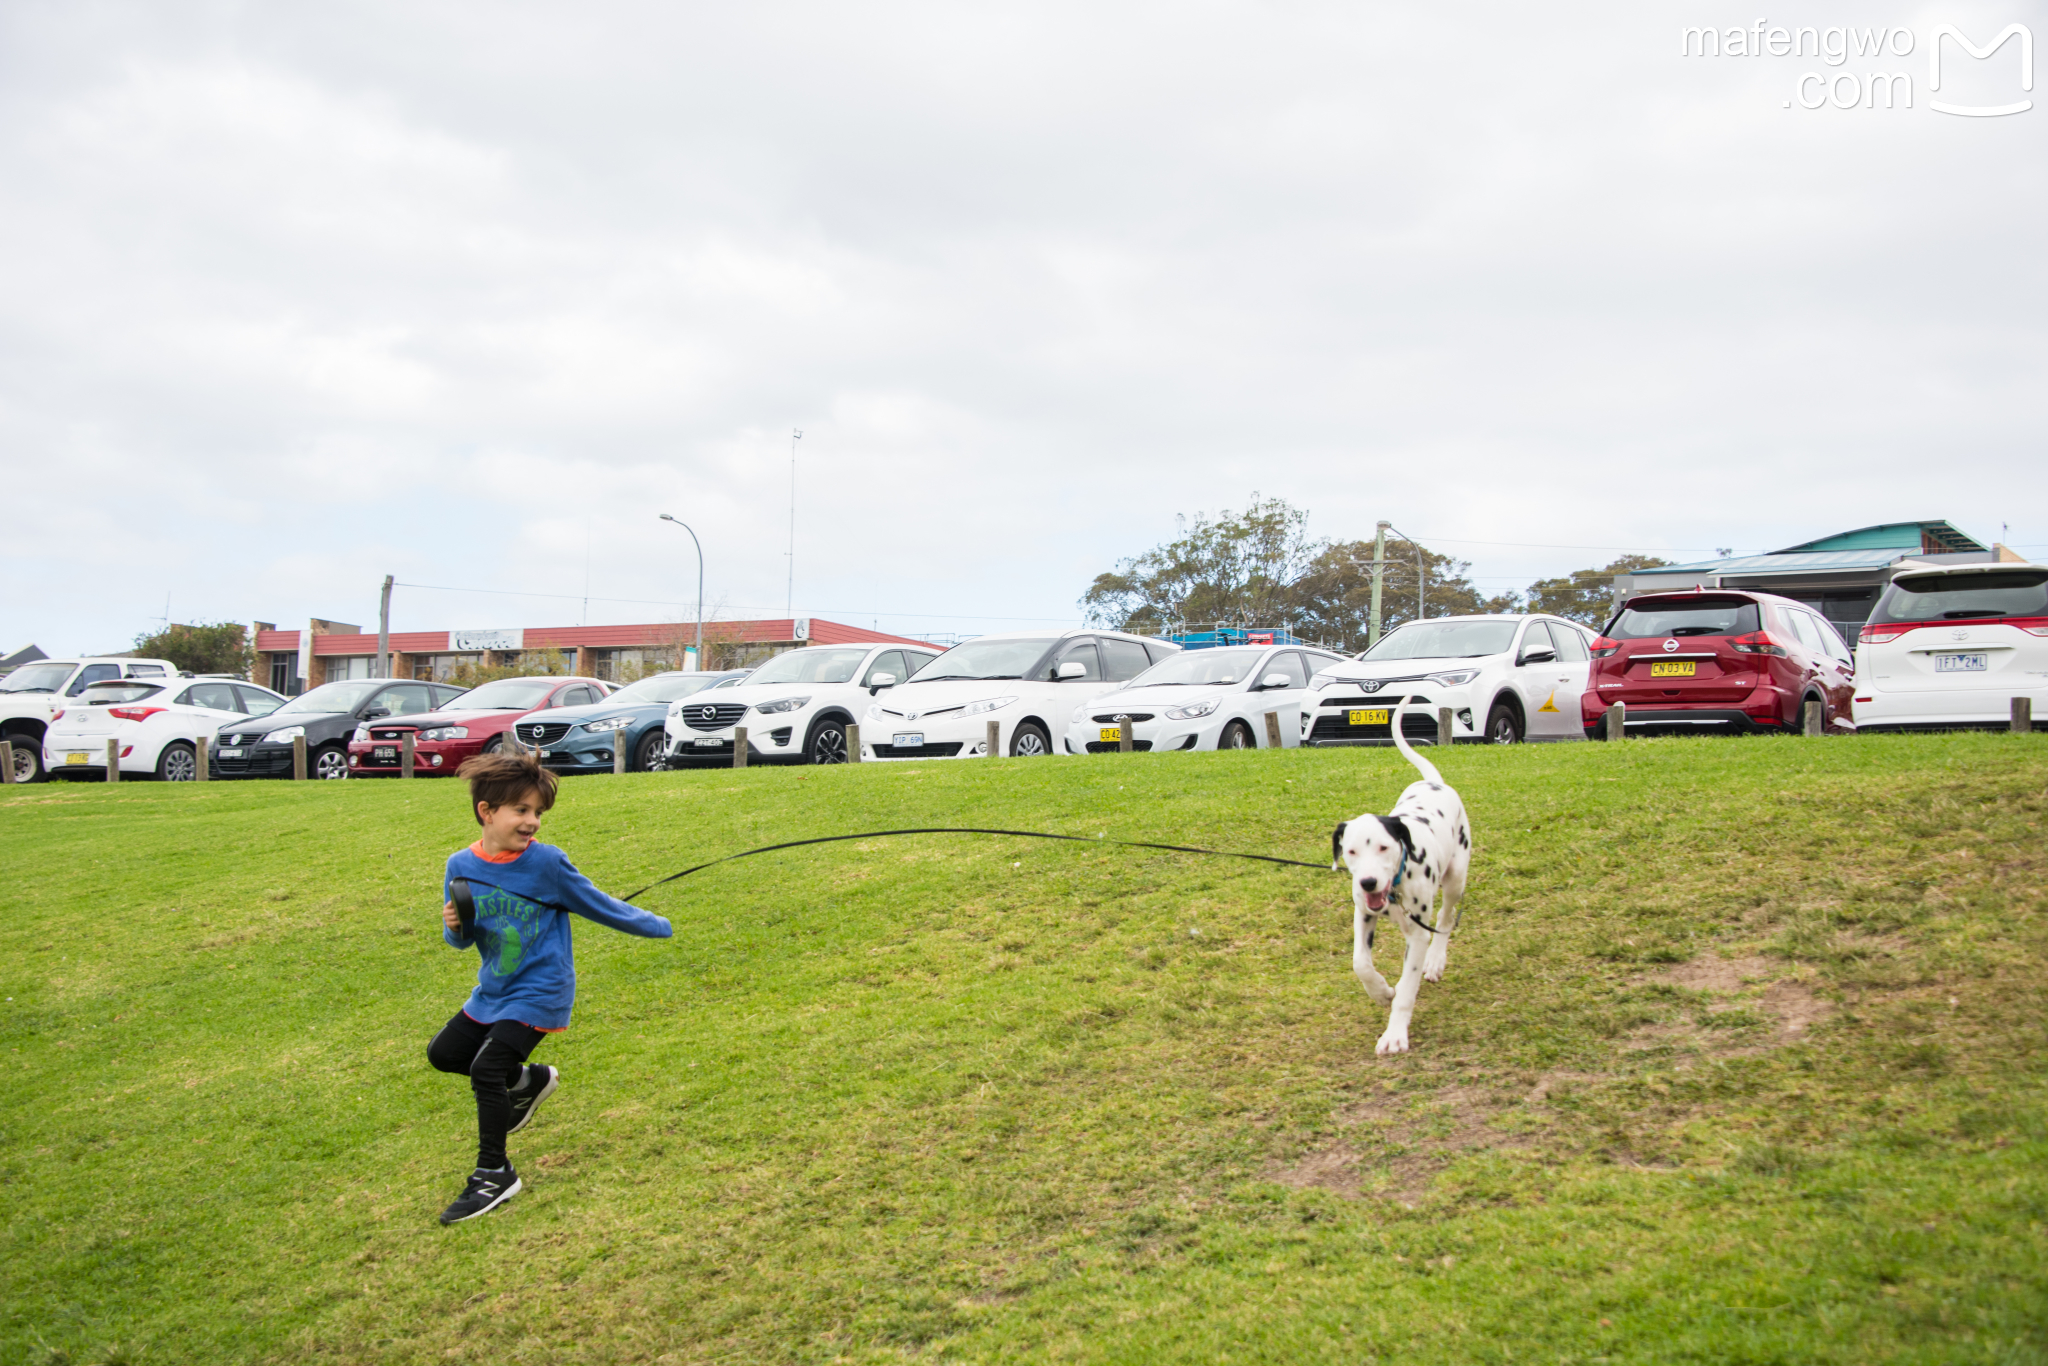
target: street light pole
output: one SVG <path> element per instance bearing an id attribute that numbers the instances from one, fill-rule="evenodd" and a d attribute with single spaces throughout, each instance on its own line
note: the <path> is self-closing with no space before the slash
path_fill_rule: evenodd
<path id="1" fill-rule="evenodd" d="M 793 429 L 791 441 L 791 481 L 788 565 L 788 575 L 786 609 L 793 613 L 793 565 L 796 506 L 796 465 L 797 443 L 804 436 L 801 430 Z"/>
<path id="2" fill-rule="evenodd" d="M 695 636 L 696 667 L 700 671 L 704 670 L 703 635 L 704 565 L 701 544 L 692 528 L 670 514 L 662 513 L 659 519 L 679 525 L 690 534 L 696 547 L 699 564 L 696 631 Z"/>

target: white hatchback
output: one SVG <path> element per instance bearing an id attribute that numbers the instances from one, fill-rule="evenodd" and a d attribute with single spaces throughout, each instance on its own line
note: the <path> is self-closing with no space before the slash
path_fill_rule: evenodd
<path id="1" fill-rule="evenodd" d="M 122 774 L 152 775 L 171 782 L 196 779 L 198 745 L 202 739 L 211 739 L 223 724 L 251 716 L 267 716 L 285 703 L 285 697 L 240 679 L 178 677 L 170 680 L 124 679 L 92 683 L 54 715 L 44 738 L 44 762 L 51 774 L 105 779 L 108 741 L 117 745 L 117 765 Z"/>
<path id="2" fill-rule="evenodd" d="M 1901 573 L 1887 586 L 1862 629 L 1856 655 L 1854 717 L 1858 732 L 2007 726 L 2013 698 L 2029 697 L 2035 718 L 2048 711 L 2048 567 L 2031 564 L 1981 564 Z"/>
<path id="3" fill-rule="evenodd" d="M 881 688 L 897 683 L 938 656 L 936 649 L 884 643 L 796 648 L 777 655 L 734 686 L 708 690 L 670 704 L 665 722 L 670 766 L 683 766 L 694 760 L 731 761 L 738 726 L 746 727 L 749 760 L 836 763 L 848 760 L 847 731 Z"/>
<path id="4" fill-rule="evenodd" d="M 1056 754 L 1053 737 L 1065 734 L 1077 699 L 1099 696 L 1104 682 L 1127 682 L 1181 649 L 1169 642 L 1102 630 L 1075 630 L 1059 633 L 1012 633 L 977 637 L 943 653 L 903 685 L 881 693 L 862 719 L 862 757 L 879 760 L 987 756 L 988 725 L 995 723 L 997 750 L 1019 758 Z"/>
<path id="5" fill-rule="evenodd" d="M 1068 754 L 1119 751 L 1121 742 L 1120 716 L 1131 717 L 1134 749 L 1157 752 L 1260 748 L 1269 744 L 1265 715 L 1275 713 L 1282 748 L 1300 744 L 1300 706 L 1309 675 L 1344 661 L 1342 657 L 1308 646 L 1233 646 L 1190 650 L 1165 658 L 1116 691 L 1097 696 L 1073 708 L 1064 742 Z"/>
<path id="6" fill-rule="evenodd" d="M 1402 624 L 1356 658 L 1317 674 L 1302 705 L 1303 741 L 1312 745 L 1391 745 L 1391 711 L 1404 695 L 1410 702 L 1403 733 L 1412 743 L 1436 740 L 1440 707 L 1452 712 L 1455 742 L 1584 741 L 1580 707 L 1591 667 L 1589 632 L 1568 620 L 1535 614 L 1434 618 Z"/>

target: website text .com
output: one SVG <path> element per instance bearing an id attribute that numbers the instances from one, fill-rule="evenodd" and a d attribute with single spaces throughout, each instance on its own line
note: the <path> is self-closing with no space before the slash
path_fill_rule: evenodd
<path id="1" fill-rule="evenodd" d="M 1881 61 L 1911 56 L 1924 45 L 1909 28 L 1893 26 L 1779 26 L 1759 18 L 1752 27 L 1686 27 L 1680 33 L 1680 56 L 1730 58 L 1814 58 L 1833 71 L 1802 71 L 1794 81 L 1792 96 L 1782 101 L 1786 109 L 1909 109 L 1915 107 L 1913 75 L 1904 70 L 1840 70 L 1853 56 Z M 2013 22 L 1981 46 L 1954 24 L 1935 25 L 1926 42 L 1929 95 L 1941 91 L 1945 54 L 1953 72 L 1958 59 L 1987 60 L 2015 39 L 2019 61 L 2018 92 L 2031 92 L 2033 85 L 2033 39 L 2029 27 Z M 1936 112 L 1971 117 L 1997 117 L 2031 110 L 2031 99 L 1969 104 L 1930 98 L 1926 107 Z"/>

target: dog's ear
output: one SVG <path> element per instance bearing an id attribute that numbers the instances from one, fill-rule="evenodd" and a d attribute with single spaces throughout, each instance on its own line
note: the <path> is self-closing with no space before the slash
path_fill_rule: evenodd
<path id="1" fill-rule="evenodd" d="M 1410 858 L 1414 857 L 1415 851 L 1414 841 L 1403 818 L 1396 816 L 1385 816 L 1379 818 L 1383 826 L 1401 846 L 1405 857 Z"/>
<path id="2" fill-rule="evenodd" d="M 1332 858 L 1331 871 L 1342 871 L 1342 844 L 1349 822 L 1339 822 L 1334 828 L 1331 840 Z"/>

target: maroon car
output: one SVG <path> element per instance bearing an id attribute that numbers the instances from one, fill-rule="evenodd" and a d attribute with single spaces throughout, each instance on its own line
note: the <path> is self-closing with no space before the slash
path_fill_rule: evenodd
<path id="1" fill-rule="evenodd" d="M 1791 733 L 1799 729 L 1807 701 L 1821 701 L 1826 724 L 1850 720 L 1853 691 L 1853 655 L 1833 625 L 1795 600 L 1763 592 L 1701 588 L 1688 591 L 1642 595 L 1628 599 L 1592 646 L 1593 664 L 1580 706 L 1588 739 L 1604 739 L 1606 711 L 1617 702 L 1626 704 L 1625 722 L 1631 732 L 1720 730 L 1750 733 Z"/>
<path id="2" fill-rule="evenodd" d="M 492 753 L 515 741 L 507 736 L 514 723 L 539 710 L 595 704 L 612 692 L 611 685 L 595 679 L 542 676 L 494 680 L 467 691 L 435 712 L 378 719 L 358 727 L 348 747 L 350 777 L 395 776 L 401 772 L 403 742 L 408 733 L 415 738 L 415 775 L 420 776 L 452 775 L 464 759 L 480 753 Z"/>

